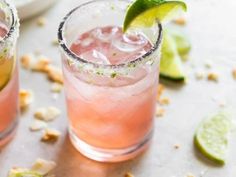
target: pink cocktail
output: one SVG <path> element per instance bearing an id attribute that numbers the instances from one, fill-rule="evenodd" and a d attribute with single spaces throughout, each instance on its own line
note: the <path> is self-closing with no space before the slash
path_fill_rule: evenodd
<path id="1" fill-rule="evenodd" d="M 60 43 L 63 50 L 62 57 L 68 115 L 70 124 L 69 131 L 72 142 L 81 153 L 95 160 L 104 161 L 119 161 L 128 159 L 133 157 L 142 151 L 149 143 L 152 135 L 153 127 L 153 119 L 155 111 L 158 77 L 159 57 L 160 53 L 159 49 L 162 31 L 159 23 L 149 31 L 149 35 L 155 37 L 154 42 L 141 32 L 135 31 L 123 34 L 121 27 L 127 5 L 127 1 L 104 1 L 106 0 L 89 3 L 81 6 L 73 10 L 60 25 L 59 34 Z"/>
<path id="2" fill-rule="evenodd" d="M 15 10 L 13 6 L 9 4 L 5 1 L 1 0 L 0 2 L 1 6 L 0 13 L 0 146 L 6 143 L 13 133 L 17 124 L 18 106 L 18 73 L 17 64 L 15 56 L 15 51 L 16 41 L 18 36 L 19 30 L 19 24 L 17 15 Z"/>

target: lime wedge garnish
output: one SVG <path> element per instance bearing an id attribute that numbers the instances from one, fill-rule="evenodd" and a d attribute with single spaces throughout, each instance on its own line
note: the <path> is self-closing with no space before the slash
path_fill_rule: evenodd
<path id="1" fill-rule="evenodd" d="M 0 91 L 5 87 L 11 78 L 12 75 L 15 67 L 15 59 L 11 58 L 11 59 L 0 58 Z"/>
<path id="2" fill-rule="evenodd" d="M 161 53 L 162 52 L 160 67 L 160 75 L 161 77 L 175 81 L 184 81 L 186 77 L 184 72 L 181 59 L 178 53 L 177 47 L 175 42 L 173 38 L 168 32 L 164 31 L 162 47 Z"/>
<path id="3" fill-rule="evenodd" d="M 190 51 L 191 49 L 191 44 L 189 39 L 183 32 L 178 30 L 179 29 L 172 29 L 168 28 L 167 31 L 174 39 L 176 43 L 178 52 L 181 57 L 187 56 Z"/>
<path id="4" fill-rule="evenodd" d="M 175 18 L 179 13 L 187 10 L 187 7 L 185 3 L 181 1 L 175 1 L 155 0 L 135 0 L 129 7 L 126 14 L 125 19 L 123 26 L 123 30 L 124 32 L 130 27 L 151 27 L 156 21 L 163 22 L 169 21 Z"/>
<path id="5" fill-rule="evenodd" d="M 219 164 L 224 164 L 226 160 L 228 145 L 228 136 L 232 127 L 230 118 L 224 113 L 219 113 L 203 121 L 197 130 L 196 134 L 195 135 L 194 142 L 196 146 L 200 151 L 203 155 L 204 155 L 209 159 Z"/>
<path id="6" fill-rule="evenodd" d="M 11 170 L 8 176 L 9 177 L 43 177 L 43 175 L 41 175 L 33 171 L 23 171 Z"/>

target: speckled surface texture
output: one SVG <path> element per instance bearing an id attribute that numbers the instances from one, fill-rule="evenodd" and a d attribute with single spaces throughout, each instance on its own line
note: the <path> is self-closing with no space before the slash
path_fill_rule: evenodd
<path id="1" fill-rule="evenodd" d="M 231 72 L 233 67 L 236 67 L 236 22 L 235 18 L 236 1 L 232 0 L 223 1 L 205 0 L 189 0 L 188 22 L 185 30 L 189 35 L 193 44 L 193 49 L 191 55 L 191 60 L 184 65 L 189 74 L 189 81 L 184 87 L 179 87 L 172 84 L 167 84 L 167 89 L 164 94 L 171 99 L 171 104 L 165 108 L 167 112 L 163 118 L 155 119 L 155 133 L 152 145 L 146 153 L 133 160 L 127 162 L 115 164 L 103 164 L 87 159 L 78 153 L 70 143 L 66 132 L 67 124 L 64 100 L 64 95 L 60 94 L 57 99 L 53 99 L 52 93 L 50 91 L 50 84 L 44 75 L 27 71 L 21 69 L 21 88 L 32 89 L 35 95 L 35 100 L 28 111 L 21 116 L 18 130 L 14 139 L 0 151 L 0 177 L 6 177 L 9 169 L 14 166 L 19 166 L 28 167 L 39 157 L 56 161 L 58 165 L 55 171 L 56 177 L 123 177 L 125 172 L 130 171 L 137 177 L 185 177 L 188 173 L 192 173 L 197 177 L 236 177 L 236 145 L 235 132 L 232 133 L 231 140 L 229 158 L 227 164 L 223 167 L 217 167 L 203 159 L 194 149 L 192 141 L 194 132 L 198 124 L 206 115 L 219 110 L 219 104 L 222 100 L 226 102 L 227 107 L 231 109 L 232 115 L 236 120 L 236 82 L 232 77 Z M 38 27 L 34 18 L 22 23 L 20 38 L 18 44 L 18 56 L 30 52 L 38 50 L 53 59 L 54 64 L 60 65 L 60 55 L 58 49 L 51 44 L 56 37 L 57 29 L 59 23 L 63 16 L 71 9 L 84 1 L 72 0 L 62 0 L 42 15 L 47 18 L 47 23 L 45 27 Z M 62 115 L 55 121 L 49 124 L 51 127 L 55 127 L 63 133 L 58 142 L 54 144 L 48 144 L 40 142 L 41 132 L 31 133 L 28 128 L 33 119 L 33 112 L 37 107 L 53 105 L 62 109 Z M 220 78 L 218 83 L 210 82 L 205 80 L 199 81 L 195 80 L 194 71 L 200 69 L 207 72 L 213 70 L 219 73 Z M 204 65 L 206 60 L 211 60 L 213 64 L 212 69 L 206 69 Z M 180 148 L 176 150 L 173 144 L 179 144 Z"/>

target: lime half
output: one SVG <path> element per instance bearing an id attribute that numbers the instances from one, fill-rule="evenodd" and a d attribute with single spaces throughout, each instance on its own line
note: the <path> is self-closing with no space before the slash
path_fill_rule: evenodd
<path id="1" fill-rule="evenodd" d="M 175 40 L 173 38 L 168 32 L 164 31 L 162 48 L 161 51 L 162 53 L 160 67 L 160 76 L 163 78 L 168 79 L 174 81 L 184 81 L 186 78 L 186 76 L 183 68 L 181 59 L 178 53 L 178 52 Z"/>
<path id="2" fill-rule="evenodd" d="M 176 17 L 179 13 L 187 10 L 187 7 L 185 3 L 181 1 L 174 1 L 154 0 L 135 0 L 128 9 L 126 14 L 125 19 L 123 26 L 123 30 L 124 32 L 130 27 L 149 27 L 153 25 L 156 21 L 164 22 L 169 21 Z"/>
<path id="3" fill-rule="evenodd" d="M 11 170 L 8 176 L 9 177 L 42 177 L 44 176 L 37 173 L 32 171 L 23 171 Z"/>
<path id="4" fill-rule="evenodd" d="M 177 29 L 174 29 L 168 28 L 167 31 L 174 39 L 176 43 L 178 52 L 182 59 L 183 57 L 184 59 L 184 56 L 188 55 L 191 49 L 191 44 L 189 38 L 181 31 Z"/>
<path id="5" fill-rule="evenodd" d="M 205 156 L 209 159 L 217 163 L 222 165 L 225 164 L 227 154 L 228 146 L 228 138 L 232 125 L 231 126 L 231 121 L 225 113 L 219 113 L 209 118 L 202 122 L 197 131 L 195 135 L 194 142 L 196 146 L 204 156 Z"/>

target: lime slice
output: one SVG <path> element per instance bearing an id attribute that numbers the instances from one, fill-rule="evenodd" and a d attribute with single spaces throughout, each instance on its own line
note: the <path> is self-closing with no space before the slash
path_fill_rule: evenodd
<path id="1" fill-rule="evenodd" d="M 9 177 L 43 177 L 43 175 L 41 175 L 33 171 L 25 171 L 11 170 L 8 176 Z"/>
<path id="2" fill-rule="evenodd" d="M 181 31 L 177 29 L 174 29 L 168 28 L 167 31 L 174 39 L 177 46 L 177 49 L 180 56 L 182 57 L 187 56 L 191 49 L 191 44 L 189 38 Z"/>
<path id="3" fill-rule="evenodd" d="M 5 87 L 11 78 L 12 75 L 15 67 L 15 58 L 8 59 L 2 58 L 0 58 L 0 91 Z"/>
<path id="4" fill-rule="evenodd" d="M 170 34 L 168 32 L 164 31 L 162 49 L 162 53 L 160 67 L 160 76 L 167 79 L 175 81 L 184 81 L 186 78 L 186 76 L 184 72 L 181 59 L 178 53 L 176 44 L 174 40 Z"/>
<path id="5" fill-rule="evenodd" d="M 187 10 L 187 7 L 185 3 L 180 1 L 174 1 L 154 0 L 136 0 L 128 9 L 127 14 L 126 12 L 125 20 L 123 25 L 123 29 L 124 33 L 129 27 L 149 27 L 153 25 L 156 21 L 165 22 L 169 21 L 176 17 L 179 13 Z"/>
<path id="6" fill-rule="evenodd" d="M 208 119 L 204 120 L 197 130 L 194 140 L 196 146 L 200 151 L 201 153 L 211 160 L 217 163 L 222 165 L 225 163 L 227 154 L 228 144 L 228 136 L 230 132 L 232 125 L 231 126 L 231 121 L 225 113 L 219 113 Z"/>

